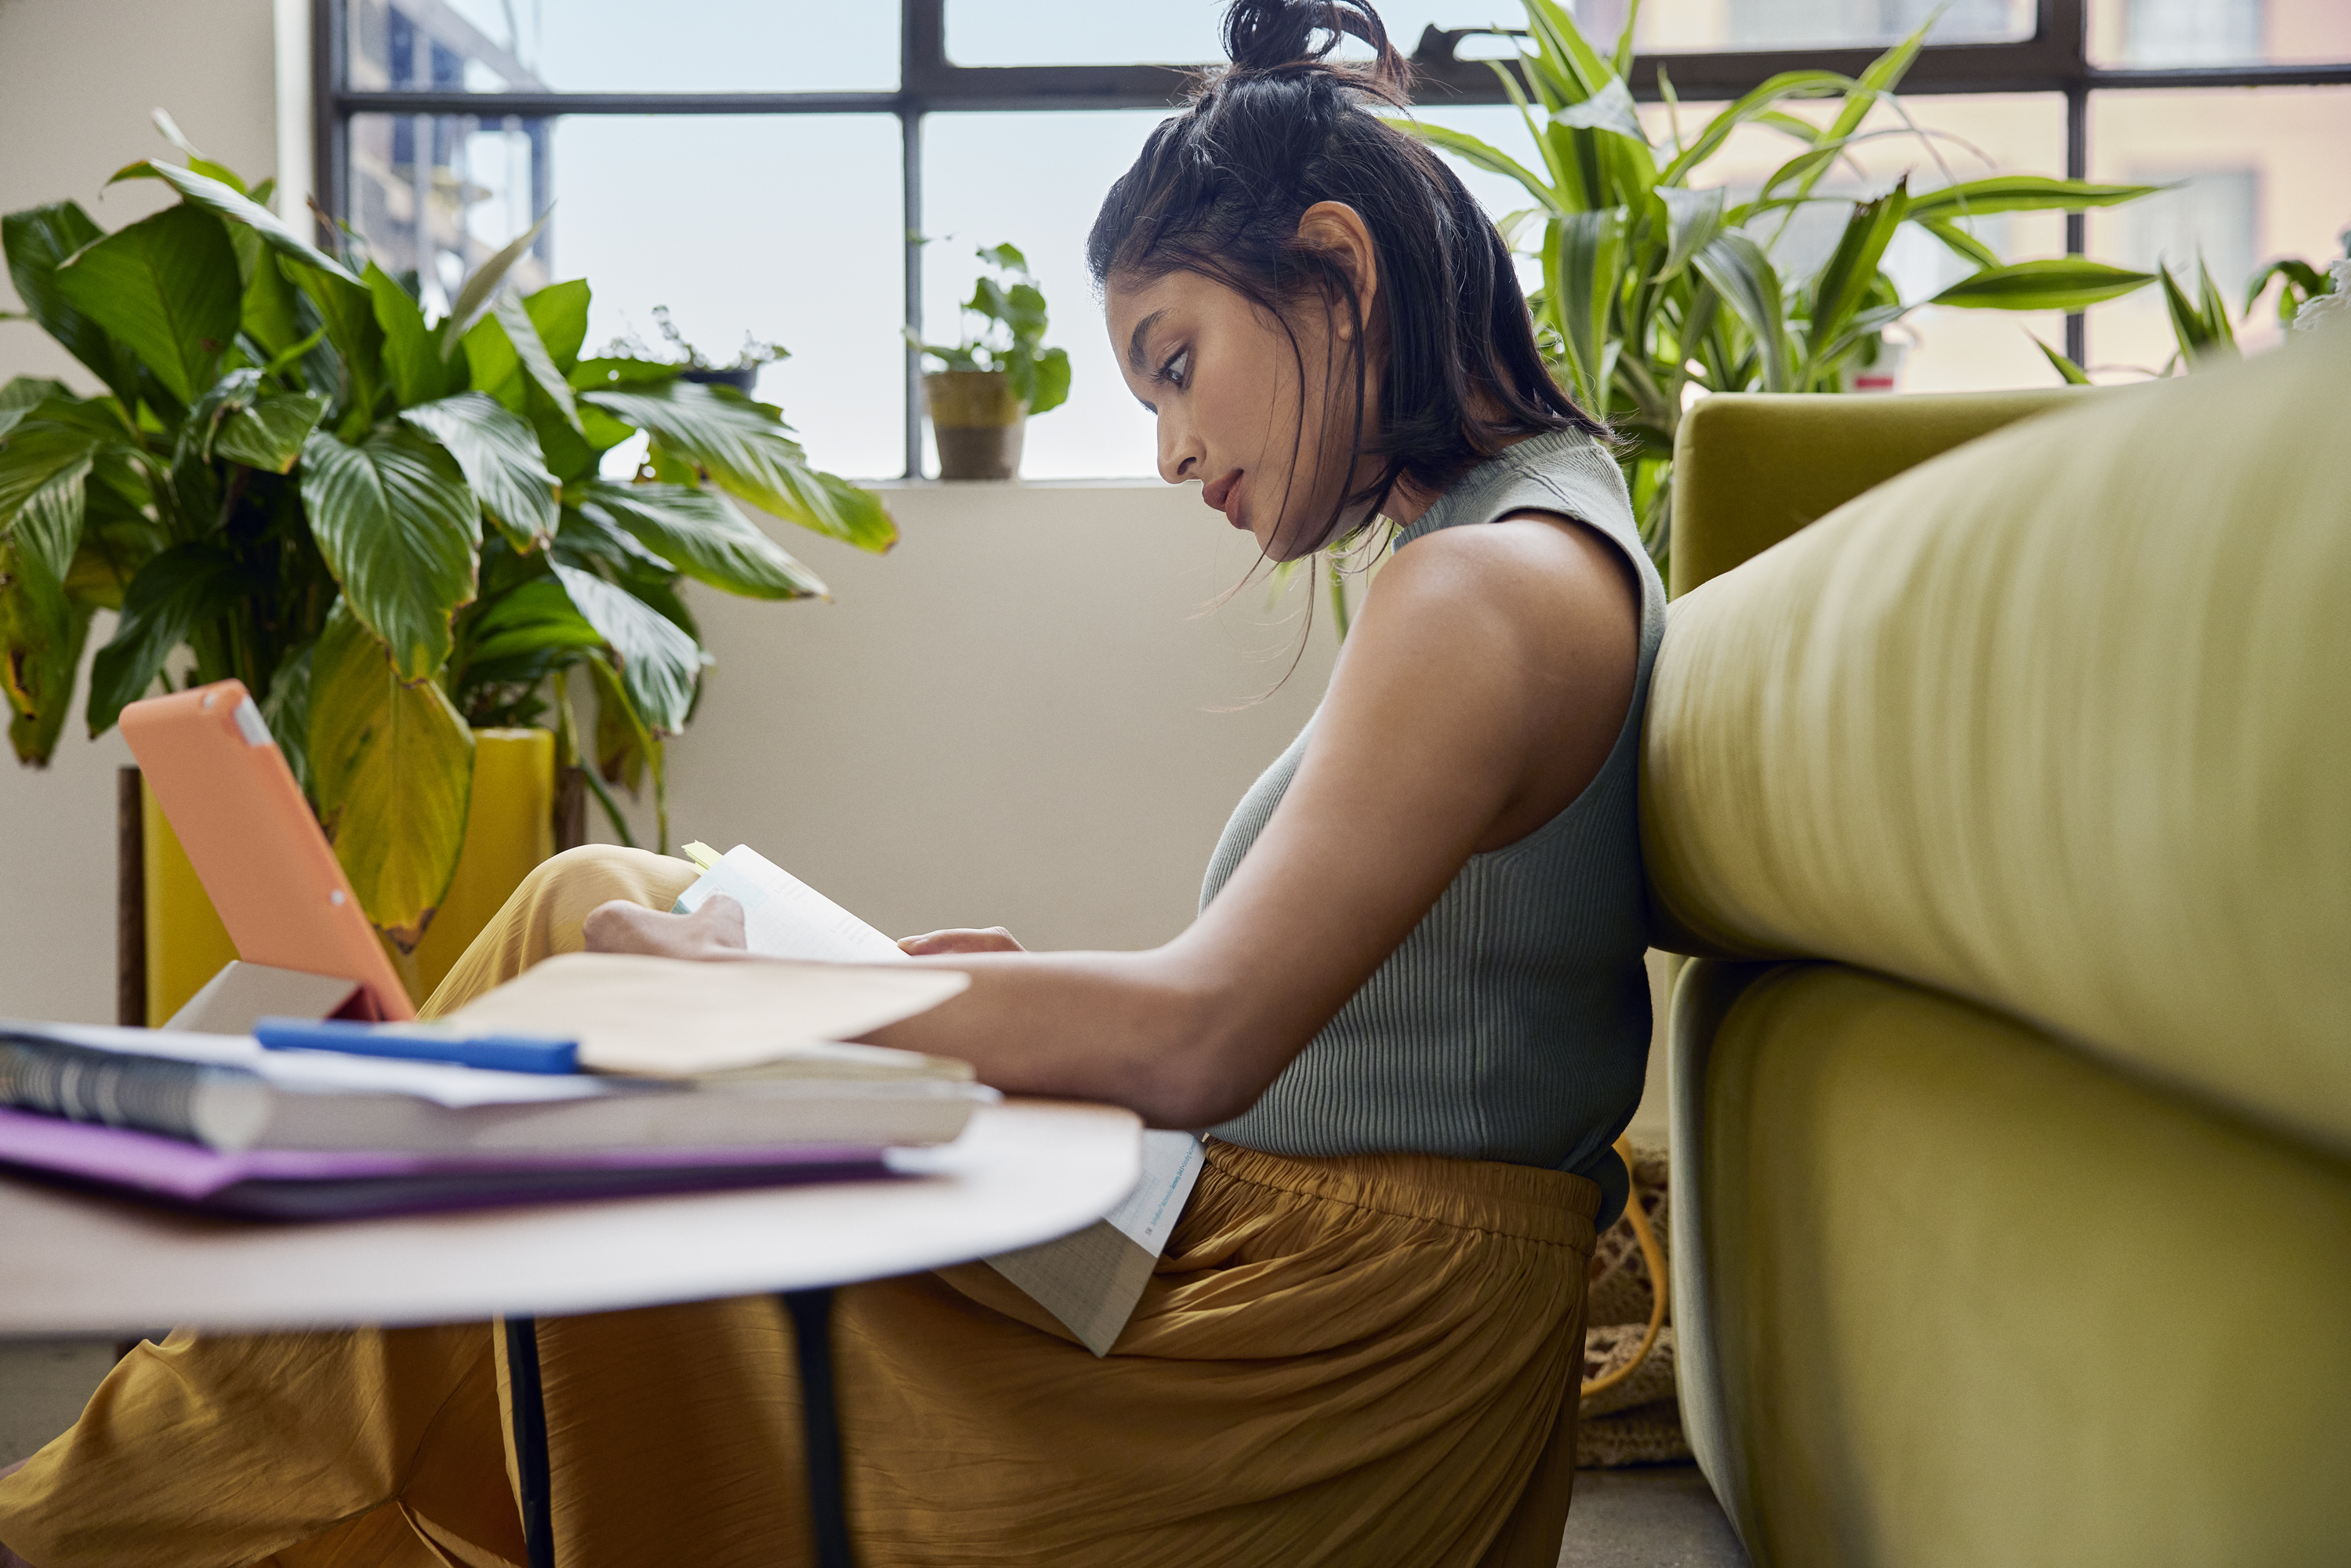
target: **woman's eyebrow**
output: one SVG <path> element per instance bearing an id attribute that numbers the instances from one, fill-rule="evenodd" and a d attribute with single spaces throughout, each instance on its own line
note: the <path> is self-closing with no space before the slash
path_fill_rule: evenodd
<path id="1" fill-rule="evenodd" d="M 1168 312 L 1164 308 L 1147 316 L 1136 324 L 1130 337 L 1127 356 L 1131 367 L 1139 373 L 1144 370 L 1144 344 L 1149 332 Z"/>

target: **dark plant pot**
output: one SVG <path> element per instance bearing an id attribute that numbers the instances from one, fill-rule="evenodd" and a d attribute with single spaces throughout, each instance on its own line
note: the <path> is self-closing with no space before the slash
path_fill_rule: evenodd
<path id="1" fill-rule="evenodd" d="M 1008 376 L 1002 371 L 953 371 L 926 373 L 923 379 L 925 399 L 931 419 L 939 464 L 939 477 L 945 480 L 1001 480 L 1018 477 L 1024 439 L 1026 410 L 1011 392 Z"/>
<path id="2" fill-rule="evenodd" d="M 752 397 L 759 371 L 758 367 L 745 369 L 691 369 L 682 371 L 679 379 L 703 384 L 729 386 L 747 398 Z"/>

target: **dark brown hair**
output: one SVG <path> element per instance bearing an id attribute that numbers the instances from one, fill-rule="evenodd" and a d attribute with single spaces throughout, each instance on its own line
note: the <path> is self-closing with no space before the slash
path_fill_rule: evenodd
<path id="1" fill-rule="evenodd" d="M 1353 0 L 1234 0 L 1223 28 L 1230 65 L 1207 78 L 1186 108 L 1156 127 L 1134 167 L 1113 186 L 1088 236 L 1088 264 L 1098 288 L 1117 274 L 1145 279 L 1186 270 L 1223 283 L 1282 321 L 1304 381 L 1303 356 L 1287 311 L 1310 296 L 1351 315 L 1355 455 L 1365 452 L 1364 315 L 1353 282 L 1333 256 L 1299 241 L 1300 218 L 1317 202 L 1342 202 L 1360 214 L 1374 242 L 1386 363 L 1373 451 L 1386 459 L 1375 479 L 1340 498 L 1316 545 L 1328 543 L 1346 508 L 1368 503 L 1376 514 L 1401 478 L 1433 495 L 1515 438 L 1559 429 L 1606 432 L 1554 382 L 1543 362 L 1508 247 L 1458 177 L 1418 141 L 1382 121 L 1367 106 L 1407 104 L 1410 71 L 1372 5 Z M 1369 43 L 1376 58 L 1361 68 L 1328 59 L 1343 33 Z"/>

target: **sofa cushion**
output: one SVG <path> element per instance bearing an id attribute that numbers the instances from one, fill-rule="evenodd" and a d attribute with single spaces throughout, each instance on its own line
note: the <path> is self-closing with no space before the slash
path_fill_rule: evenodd
<path id="1" fill-rule="evenodd" d="M 1707 1046 L 1696 1179 L 1687 1192 L 1677 1143 L 1676 1245 L 1677 1287 L 1691 1248 L 1703 1253 L 1704 1300 L 1677 1290 L 1687 1403 L 1702 1367 L 1722 1419 L 1708 1468 L 1760 1568 L 1979 1568 L 1985 1564 L 2310 1564 L 2339 1561 L 2351 1533 L 2351 1339 L 2342 1321 L 2351 1285 L 2351 1162 L 2270 1138 L 2171 1092 L 2125 1080 L 2011 1021 L 1962 1002 L 1833 965 L 1771 968 L 1735 994 Z"/>
<path id="2" fill-rule="evenodd" d="M 1643 828 L 1656 904 L 1693 950 L 1831 956 L 1972 998 L 2342 1151 L 2351 1147 L 2351 350 L 2337 334 L 2216 371 L 2085 403 L 2012 425 L 1908 471 L 1676 602 L 1654 677 L 1645 737 Z"/>

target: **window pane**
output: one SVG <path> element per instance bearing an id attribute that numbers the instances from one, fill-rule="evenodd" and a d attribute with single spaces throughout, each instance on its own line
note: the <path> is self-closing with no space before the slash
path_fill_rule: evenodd
<path id="1" fill-rule="evenodd" d="M 2089 129 L 2090 174 L 2095 179 L 2177 186 L 2141 203 L 2089 215 L 2088 242 L 2093 254 L 2151 271 L 2159 262 L 2191 281 L 2200 258 L 2235 318 L 2242 309 L 2248 279 L 2264 262 L 2296 256 L 2317 265 L 2344 255 L 2344 226 L 2351 213 L 2351 87 L 2112 91 L 2092 95 Z M 2178 347 L 2161 295 L 2151 288 L 2094 308 L 2087 317 L 2092 368 L 2105 379 L 2125 379 L 2162 367 Z M 2241 343 L 2252 350 L 2278 338 L 2274 287 L 2237 329 Z"/>
<path id="2" fill-rule="evenodd" d="M 1225 0 L 1168 0 L 1156 5 L 1105 5 L 1098 0 L 946 0 L 946 50 L 950 58 L 965 66 L 1215 62 L 1224 57 L 1218 32 Z M 1640 7 L 1637 43 L 1645 50 L 1871 46 L 1904 38 L 1932 14 L 1941 0 L 1650 0 Z M 1377 8 L 1398 48 L 1410 55 L 1427 26 L 1449 29 L 1483 26 L 1498 16 L 1516 20 L 1523 15 L 1511 0 L 1401 0 Z M 1953 0 L 1931 36 L 1936 42 L 1975 43 L 2026 38 L 2033 32 L 2033 0 Z M 1629 0 L 1582 0 L 1570 7 L 1589 37 L 1612 42 L 1621 32 Z M 1509 53 L 1499 44 L 1465 40 L 1458 52 L 1465 57 Z M 1360 56 L 1362 47 L 1350 38 L 1343 53 Z"/>
<path id="3" fill-rule="evenodd" d="M 2341 0 L 2090 0 L 2088 45 L 2091 59 L 2101 66 L 2151 68 L 2204 67 L 2254 63 L 2351 62 L 2351 6 Z"/>
<path id="4" fill-rule="evenodd" d="M 586 277 L 593 288 L 588 350 L 631 333 L 664 350 L 652 309 L 665 305 L 680 331 L 716 363 L 732 362 L 747 334 L 785 345 L 793 357 L 761 372 L 758 395 L 781 404 L 820 466 L 855 476 L 893 476 L 903 469 L 902 221 L 897 122 L 893 116 L 573 117 L 551 121 L 360 114 L 350 122 L 351 206 L 353 224 L 387 272 L 417 271 L 428 312 L 440 312 L 467 273 L 552 204 L 553 221 L 515 277 L 527 290 L 555 278 Z M 420 162 L 428 196 L 421 207 L 415 194 Z"/>
<path id="5" fill-rule="evenodd" d="M 1128 169 L 1164 110 L 938 113 L 925 122 L 924 229 L 933 238 L 925 263 L 925 336 L 929 341 L 955 341 L 960 322 L 959 301 L 968 298 L 979 267 L 972 251 L 1008 241 L 1023 250 L 1047 299 L 1052 324 L 1047 341 L 1069 350 L 1073 367 L 1069 402 L 1032 421 L 1027 431 L 1022 473 L 1031 478 L 1142 476 L 1156 474 L 1155 423 L 1127 390 L 1111 350 L 1084 264 L 1084 240 L 1110 185 Z M 1497 214 L 1524 204 L 1514 184 L 1495 176 L 1464 172 L 1471 190 Z M 1505 110 L 1449 110 L 1448 118 L 1473 131 L 1490 124 L 1499 135 Z M 935 472 L 935 454 L 926 451 L 926 465 Z"/>
<path id="6" fill-rule="evenodd" d="M 899 21 L 895 5 L 826 3 L 822 0 L 671 0 L 656 8 L 638 0 L 347 0 L 349 86 L 356 89 L 502 91 L 712 91 L 892 90 L 898 85 Z"/>

